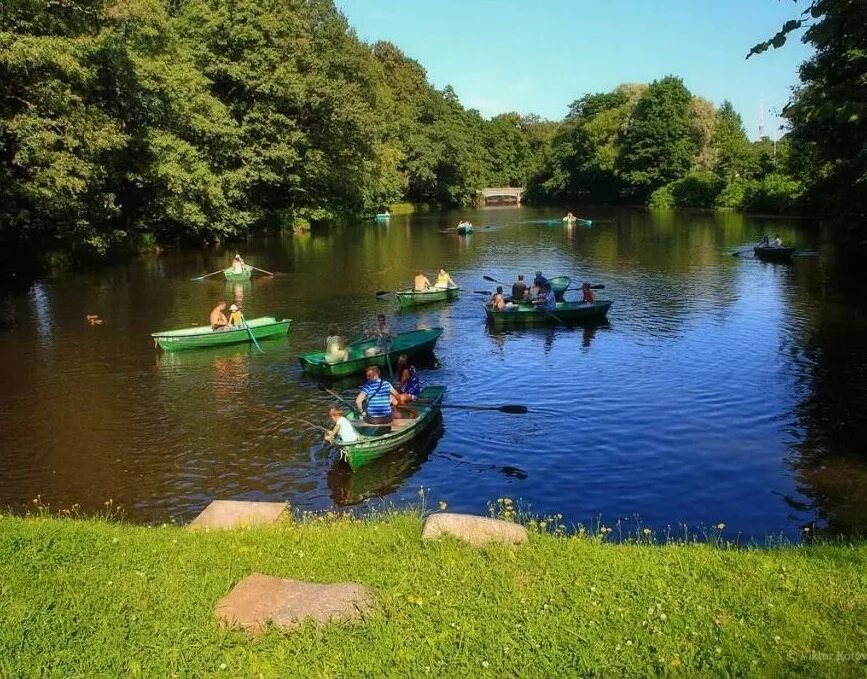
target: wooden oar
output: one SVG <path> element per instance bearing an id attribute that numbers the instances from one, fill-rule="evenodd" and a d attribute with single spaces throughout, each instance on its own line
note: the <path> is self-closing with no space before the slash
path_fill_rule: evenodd
<path id="1" fill-rule="evenodd" d="M 374 294 L 377 298 L 389 295 L 395 294 L 395 292 L 393 291 L 378 291 Z"/>
<path id="2" fill-rule="evenodd" d="M 497 411 L 510 414 L 525 414 L 529 412 L 528 408 L 522 405 L 510 404 L 499 406 L 488 406 L 473 404 L 447 404 L 442 403 L 438 404 L 440 408 L 449 408 L 470 410 L 479 411 Z M 411 403 L 426 405 L 434 405 L 433 401 L 418 400 Z"/>
<path id="3" fill-rule="evenodd" d="M 324 391 L 325 391 L 331 395 L 336 399 L 347 407 L 353 412 L 357 413 L 356 407 L 354 403 L 351 403 L 345 400 L 338 394 L 332 390 L 325 387 L 323 387 Z"/>
<path id="4" fill-rule="evenodd" d="M 747 253 L 752 251 L 752 247 L 749 248 L 744 250 L 742 250 L 736 251 L 731 253 L 731 256 L 740 256 Z"/>
<path id="5" fill-rule="evenodd" d="M 242 322 L 242 326 L 246 329 L 252 342 L 257 349 L 260 353 L 264 353 L 260 346 L 247 322 L 245 317 L 242 314 L 241 318 Z"/>
<path id="6" fill-rule="evenodd" d="M 216 274 L 221 273 L 225 270 L 221 268 L 221 269 L 218 270 L 204 275 L 199 277 L 192 278 L 191 280 L 194 281 L 198 281 Z"/>
<path id="7" fill-rule="evenodd" d="M 473 292 L 476 294 L 487 295 L 489 296 L 493 294 L 489 291 L 485 291 L 475 290 Z"/>
<path id="8" fill-rule="evenodd" d="M 603 284 L 594 284 L 590 285 L 590 289 L 597 290 L 605 289 L 606 286 Z M 571 291 L 580 291 L 583 289 L 581 288 L 568 287 L 562 292 Z"/>
<path id="9" fill-rule="evenodd" d="M 503 282 L 486 275 L 482 276 L 487 281 L 496 283 L 500 285 L 506 286 L 509 284 L 503 283 Z"/>
<path id="10" fill-rule="evenodd" d="M 268 275 L 272 276 L 276 275 L 274 273 L 254 266 L 250 265 L 253 270 L 259 271 Z"/>

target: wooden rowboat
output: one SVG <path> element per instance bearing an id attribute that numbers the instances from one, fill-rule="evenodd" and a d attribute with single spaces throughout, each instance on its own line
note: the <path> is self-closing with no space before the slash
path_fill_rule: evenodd
<path id="1" fill-rule="evenodd" d="M 400 354 L 404 353 L 411 356 L 432 352 L 444 329 L 440 327 L 435 328 L 416 330 L 397 334 L 392 341 L 388 353 L 380 353 L 369 356 L 364 355 L 367 350 L 378 345 L 376 339 L 354 342 L 348 345 L 349 357 L 347 361 L 332 363 L 326 361 L 324 351 L 307 352 L 298 356 L 303 371 L 313 376 L 336 378 L 362 373 L 368 366 L 375 365 L 381 368 L 394 364 Z"/>
<path id="2" fill-rule="evenodd" d="M 245 321 L 249 329 L 243 327 L 224 330 L 214 330 L 208 326 L 196 326 L 178 330 L 157 332 L 151 335 L 156 346 L 168 352 L 236 344 L 251 342 L 250 332 L 258 340 L 287 334 L 291 320 L 286 318 L 278 320 L 273 317 L 261 317 Z"/>
<path id="3" fill-rule="evenodd" d="M 358 441 L 346 444 L 337 442 L 333 444 L 340 449 L 342 458 L 355 470 L 382 456 L 386 453 L 405 444 L 426 430 L 440 412 L 440 407 L 446 388 L 442 386 L 427 386 L 420 391 L 419 401 L 398 408 L 391 426 L 367 426 L 356 413 L 349 413 L 347 417 L 361 436 Z"/>
<path id="4" fill-rule="evenodd" d="M 395 292 L 399 306 L 413 306 L 417 305 L 444 301 L 456 298 L 459 294 L 460 288 L 455 286 L 446 288 L 438 287 L 432 287 L 426 290 L 418 291 L 411 289 L 400 290 Z"/>
<path id="5" fill-rule="evenodd" d="M 488 322 L 495 327 L 528 325 L 577 324 L 599 322 L 604 320 L 613 301 L 598 301 L 591 304 L 580 302 L 557 302 L 555 311 L 547 312 L 527 302 L 523 302 L 509 309 L 501 311 L 493 311 L 489 304 L 484 305 Z"/>
<path id="6" fill-rule="evenodd" d="M 753 248 L 754 254 L 757 258 L 767 261 L 776 262 L 787 262 L 791 261 L 793 255 L 796 250 L 794 247 L 757 246 Z"/>
<path id="7" fill-rule="evenodd" d="M 249 265 L 243 265 L 241 272 L 235 272 L 231 266 L 223 270 L 225 280 L 234 282 L 237 281 L 243 281 L 250 280 L 253 271 L 253 267 Z"/>
<path id="8" fill-rule="evenodd" d="M 456 228 L 457 233 L 460 235 L 465 235 L 472 234 L 474 229 L 472 224 L 468 224 L 466 225 L 461 225 Z"/>
<path id="9" fill-rule="evenodd" d="M 558 299 L 558 301 L 562 301 L 562 297 L 565 292 L 571 283 L 571 278 L 567 276 L 556 276 L 549 279 L 549 283 L 551 286 L 552 291 Z"/>

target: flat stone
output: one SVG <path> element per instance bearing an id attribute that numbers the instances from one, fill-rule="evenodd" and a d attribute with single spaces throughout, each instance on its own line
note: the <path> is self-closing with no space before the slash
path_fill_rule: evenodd
<path id="1" fill-rule="evenodd" d="M 241 581 L 222 599 L 217 603 L 215 614 L 225 627 L 239 627 L 254 635 L 262 633 L 270 623 L 281 629 L 293 630 L 308 620 L 320 626 L 334 622 L 357 622 L 372 605 L 374 597 L 372 590 L 360 584 L 352 583 L 320 584 L 285 579 L 254 573 Z"/>
<path id="2" fill-rule="evenodd" d="M 187 526 L 191 529 L 222 529 L 239 528 L 277 522 L 282 518 L 288 508 L 285 502 L 238 501 L 214 500 Z"/>
<path id="3" fill-rule="evenodd" d="M 474 546 L 482 546 L 490 543 L 511 544 L 522 544 L 528 540 L 527 530 L 523 526 L 510 522 L 484 517 L 453 513 L 436 513 L 429 516 L 425 522 L 421 539 L 436 539 L 444 535 L 452 535 Z"/>

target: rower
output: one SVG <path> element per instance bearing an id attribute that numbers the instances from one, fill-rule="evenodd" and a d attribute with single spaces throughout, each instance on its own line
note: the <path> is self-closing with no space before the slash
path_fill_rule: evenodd
<path id="1" fill-rule="evenodd" d="M 237 305 L 233 303 L 229 308 L 230 312 L 231 312 L 228 321 L 229 325 L 233 327 L 237 327 L 242 325 L 243 321 L 243 316 Z"/>
<path id="2" fill-rule="evenodd" d="M 423 272 L 419 271 L 414 278 L 414 285 L 413 289 L 417 292 L 421 292 L 427 290 L 432 287 L 429 279 Z"/>
<path id="3" fill-rule="evenodd" d="M 444 267 L 441 267 L 438 273 L 435 285 L 435 287 L 443 289 L 458 287 Z"/>
<path id="4" fill-rule="evenodd" d="M 550 312 L 556 310 L 556 297 L 552 290 L 550 284 L 546 282 L 542 288 L 542 293 L 537 299 L 533 300 L 533 304 L 536 305 L 536 309 Z"/>
<path id="5" fill-rule="evenodd" d="M 569 211 L 565 217 L 564 216 L 563 221 L 570 222 L 577 220 L 571 211 Z"/>
<path id="6" fill-rule="evenodd" d="M 527 287 L 525 283 L 523 274 L 518 274 L 516 283 L 513 283 L 511 296 L 513 301 L 519 301 L 524 299 L 527 293 Z"/>
<path id="7" fill-rule="evenodd" d="M 244 261 L 241 257 L 240 254 L 236 254 L 233 259 L 232 266 L 232 273 L 244 273 Z"/>
<path id="8" fill-rule="evenodd" d="M 595 299 L 595 295 L 589 283 L 585 282 L 582 286 L 582 290 L 583 302 L 589 304 L 594 304 L 596 300 Z"/>
<path id="9" fill-rule="evenodd" d="M 773 242 L 773 246 L 778 248 L 783 246 L 783 242 L 778 234 L 775 234 Z"/>
<path id="10" fill-rule="evenodd" d="M 490 306 L 493 311 L 502 311 L 505 307 L 505 301 L 503 293 L 503 286 L 497 286 L 496 291 L 492 296 L 489 302 Z"/>
<path id="11" fill-rule="evenodd" d="M 365 372 L 366 382 L 362 387 L 355 401 L 357 409 L 368 424 L 389 424 L 393 421 L 392 398 L 398 399 L 399 395 L 392 385 L 381 378 L 380 369 L 376 366 L 369 366 Z"/>
<path id="12" fill-rule="evenodd" d="M 226 303 L 224 300 L 220 300 L 210 313 L 209 322 L 211 326 L 212 330 L 220 330 L 228 327 L 228 320 L 225 315 Z"/>
<path id="13" fill-rule="evenodd" d="M 389 325 L 384 314 L 379 314 L 377 318 L 377 325 L 375 330 L 365 333 L 369 336 L 374 336 L 377 340 L 376 344 L 365 351 L 365 356 L 370 356 L 382 353 L 386 354 L 390 353 L 392 340 L 395 334 Z"/>

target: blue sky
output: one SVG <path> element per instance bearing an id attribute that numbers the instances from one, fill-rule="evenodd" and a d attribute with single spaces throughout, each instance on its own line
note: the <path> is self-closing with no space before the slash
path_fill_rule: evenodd
<path id="1" fill-rule="evenodd" d="M 439 89 L 450 83 L 464 104 L 487 116 L 513 110 L 561 120 L 572 101 L 587 92 L 607 91 L 624 82 L 648 82 L 669 74 L 681 76 L 689 90 L 718 104 L 729 98 L 740 113 L 750 138 L 756 138 L 759 103 L 764 103 L 766 134 L 771 135 L 776 120 L 767 110 L 784 106 L 797 79 L 797 66 L 811 54 L 795 34 L 783 49 L 744 59 L 750 47 L 775 33 L 784 21 L 797 15 L 806 5 L 784 0 L 539 0 L 534 2 L 511 0 L 336 0 L 337 5 L 364 41 L 389 40 L 427 69 L 429 80 Z"/>

